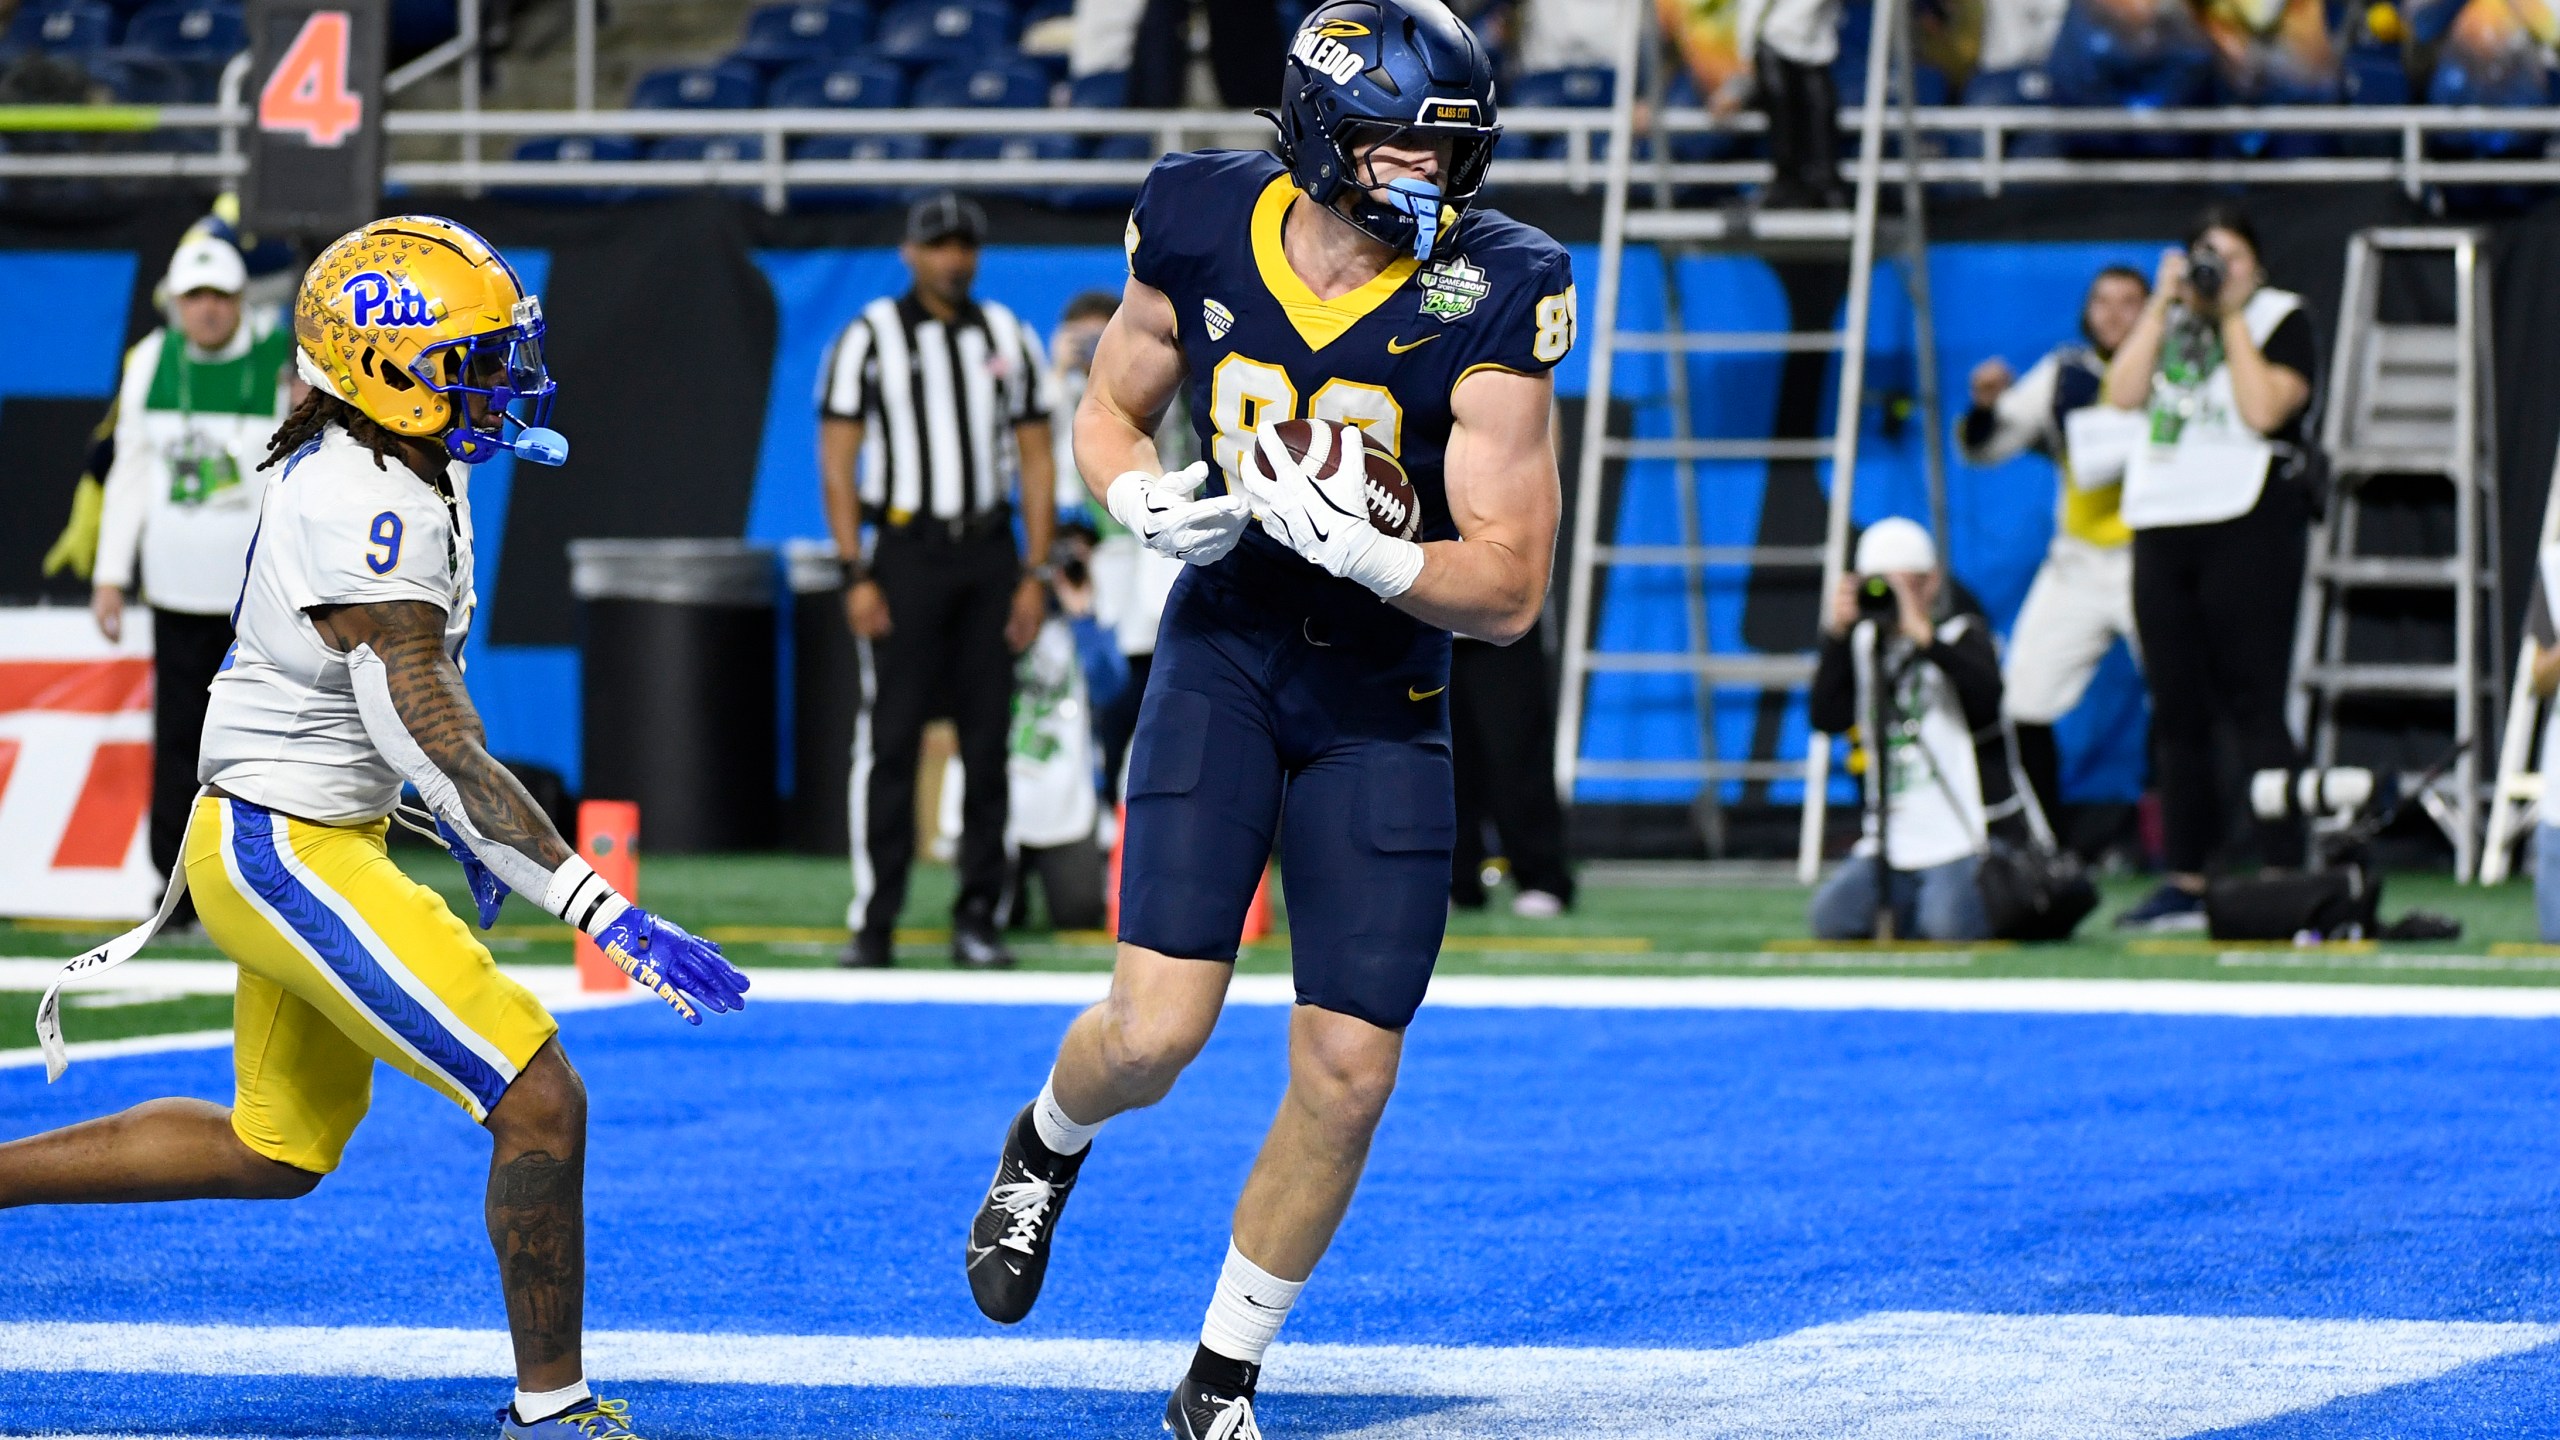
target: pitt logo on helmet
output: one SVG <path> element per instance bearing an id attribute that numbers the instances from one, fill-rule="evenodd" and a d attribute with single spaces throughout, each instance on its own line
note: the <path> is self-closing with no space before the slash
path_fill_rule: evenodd
<path id="1" fill-rule="evenodd" d="M 1299 33 L 1292 47 L 1292 55 L 1310 68 L 1332 80 L 1337 85 L 1345 85 L 1365 68 L 1363 60 L 1333 36 L 1334 24 Z"/>
<path id="2" fill-rule="evenodd" d="M 440 306 L 429 301 L 403 277 L 389 276 L 377 271 L 364 271 L 351 276 L 340 288 L 341 293 L 352 296 L 351 320 L 358 327 L 424 327 L 438 323 Z"/>

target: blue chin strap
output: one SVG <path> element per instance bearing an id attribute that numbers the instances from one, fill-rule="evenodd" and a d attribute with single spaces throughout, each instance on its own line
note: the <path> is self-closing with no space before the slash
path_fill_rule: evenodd
<path id="1" fill-rule="evenodd" d="M 498 434 L 459 426 L 447 434 L 445 442 L 449 455 L 465 464 L 479 465 L 507 452 L 530 462 L 555 467 L 564 464 L 568 456 L 568 442 L 558 431 L 542 426 L 525 426 L 507 413 Z M 506 424 L 516 425 L 518 431 L 510 440 L 502 430 Z"/>
<path id="2" fill-rule="evenodd" d="M 1414 226 L 1413 251 L 1418 261 L 1431 260 L 1442 225 L 1445 208 L 1440 187 L 1429 182 L 1412 179 L 1396 179 L 1385 184 L 1385 204 L 1391 210 L 1411 220 Z"/>

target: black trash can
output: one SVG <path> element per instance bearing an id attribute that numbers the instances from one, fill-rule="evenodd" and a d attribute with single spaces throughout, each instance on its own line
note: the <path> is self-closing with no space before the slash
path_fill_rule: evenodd
<path id="1" fill-rule="evenodd" d="M 839 560 L 832 542 L 790 541 L 784 547 L 785 566 L 793 601 L 793 791 L 786 808 L 786 844 L 803 853 L 839 856 L 849 855 L 848 787 L 851 770 L 851 739 L 860 702 L 857 647 L 846 618 Z"/>
<path id="2" fill-rule="evenodd" d="M 584 793 L 591 798 L 630 799 L 641 806 L 642 843 L 659 854 L 768 849 L 777 841 L 777 688 L 775 562 L 772 551 L 736 540 L 584 540 L 570 543 L 571 584 L 582 610 Z"/>

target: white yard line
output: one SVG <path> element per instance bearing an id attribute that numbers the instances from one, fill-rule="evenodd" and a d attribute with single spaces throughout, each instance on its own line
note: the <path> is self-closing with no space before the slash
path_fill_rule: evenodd
<path id="1" fill-rule="evenodd" d="M 1354 1432 L 1368 1440 L 1462 1434 L 1500 1440 L 1600 1437 L 1706 1440 L 1812 1433 L 1840 1440 L 2168 1440 L 2238 1426 L 2413 1382 L 2560 1341 L 2560 1325 L 2108 1315 L 2010 1316 L 1907 1312 L 1874 1314 L 1726 1349 L 1278 1345 L 1263 1380 L 1273 1392 L 1420 1397 L 1445 1403 Z M 586 1337 L 589 1369 L 607 1389 L 624 1382 L 926 1390 L 1063 1389 L 1158 1392 L 1181 1373 L 1189 1342 L 603 1332 Z M 508 1342 L 498 1330 L 37 1323 L 0 1324 L 0 1371 L 404 1380 L 483 1379 L 502 1386 L 511 1369 Z"/>
<path id="2" fill-rule="evenodd" d="M 1565 976 L 1443 975 L 1433 982 L 1428 1003 L 1437 1007 L 1775 1011 L 1857 1011 L 2371 1018 L 2560 1018 L 2560 987 L 2480 986 L 2114 978 L 1797 975 Z M 983 974 L 924 968 L 860 971 L 808 968 L 752 969 L 750 1000 L 862 1004 L 1086 1005 L 1104 997 L 1110 980 L 1106 971 L 1023 971 Z M 135 961 L 81 982 L 82 991 L 152 990 L 202 994 L 229 994 L 236 974 L 226 961 Z M 502 966 L 552 1008 L 564 1010 L 650 1002 L 636 991 L 600 994 L 582 991 L 568 966 Z M 1288 976 L 1238 975 L 1228 995 L 1231 1004 L 1288 1005 L 1295 999 Z M 0 957 L 0 989 L 32 990 L 50 983 L 59 961 Z"/>

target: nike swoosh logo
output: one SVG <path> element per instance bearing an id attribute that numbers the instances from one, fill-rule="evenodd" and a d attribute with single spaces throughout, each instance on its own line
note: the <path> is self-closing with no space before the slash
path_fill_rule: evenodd
<path id="1" fill-rule="evenodd" d="M 1443 693 L 1447 687 L 1444 685 L 1428 691 L 1423 691 L 1408 686 L 1408 699 L 1417 702 L 1433 698 Z"/>
<path id="2" fill-rule="evenodd" d="M 1408 343 L 1391 336 L 1387 343 L 1386 348 L 1391 355 L 1401 355 L 1437 339 L 1442 337 L 1442 333 L 1432 333 Z"/>

